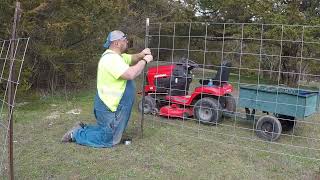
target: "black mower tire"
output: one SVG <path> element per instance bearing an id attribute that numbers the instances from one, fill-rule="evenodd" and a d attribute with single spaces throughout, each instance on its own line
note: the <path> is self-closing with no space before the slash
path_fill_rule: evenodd
<path id="1" fill-rule="evenodd" d="M 220 122 L 222 121 L 222 108 L 220 103 L 216 99 L 209 97 L 204 97 L 206 98 L 199 99 L 195 104 L 193 110 L 195 118 L 201 123 L 209 125 L 215 125 Z"/>
<path id="2" fill-rule="evenodd" d="M 156 101 L 153 97 L 149 96 L 145 96 L 144 99 L 144 114 L 150 114 L 154 113 L 154 109 L 156 109 Z M 142 112 L 142 99 L 141 99 L 138 106 L 138 111 L 141 112 Z"/>
<path id="3" fill-rule="evenodd" d="M 256 125 L 256 133 L 259 138 L 270 141 L 274 141 L 278 140 L 282 132 L 282 126 L 280 122 L 276 117 L 268 115 L 263 115 L 265 116 L 260 117 L 257 122 Z"/>

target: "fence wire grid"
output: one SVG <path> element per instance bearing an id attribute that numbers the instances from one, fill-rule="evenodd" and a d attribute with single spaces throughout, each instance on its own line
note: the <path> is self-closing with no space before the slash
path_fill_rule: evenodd
<path id="1" fill-rule="evenodd" d="M 140 111 L 144 110 L 145 121 L 151 121 L 154 127 L 158 124 L 175 127 L 177 134 L 197 139 L 231 145 L 237 147 L 317 161 L 320 161 L 320 123 L 319 119 L 320 69 L 320 45 L 319 26 L 271 24 L 234 23 L 182 22 L 172 22 L 168 23 L 150 23 L 146 33 L 147 43 L 154 57 L 154 62 L 147 67 L 144 88 L 145 101 L 139 104 Z"/>
<path id="2" fill-rule="evenodd" d="M 8 159 L 9 154 L 8 153 L 9 129 L 9 119 L 11 119 L 15 105 L 15 99 L 17 91 L 18 86 L 20 82 L 20 76 L 24 61 L 25 56 L 29 42 L 29 38 L 18 38 L 16 39 L 4 40 L 0 40 L 0 68 L 1 72 L 0 83 L 0 89 L 1 87 L 0 94 L 1 98 L 0 100 L 1 104 L 0 115 L 0 175 L 5 176 L 8 169 L 9 164 Z M 8 100 L 9 83 L 11 83 L 13 87 L 12 96 L 13 100 L 11 103 L 9 99 Z M 10 73 L 15 75 L 10 78 Z M 9 111 L 9 107 L 11 107 L 10 113 Z"/>

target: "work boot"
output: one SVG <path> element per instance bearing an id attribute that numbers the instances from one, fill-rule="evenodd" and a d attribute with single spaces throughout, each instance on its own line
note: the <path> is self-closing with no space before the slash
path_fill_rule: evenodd
<path id="1" fill-rule="evenodd" d="M 84 127 L 85 126 L 84 123 L 83 123 L 79 121 L 77 122 L 76 122 L 74 126 L 65 133 L 62 138 L 61 141 L 65 143 L 67 142 L 71 142 L 75 140 L 73 138 L 72 136 L 75 131 L 79 129 Z"/>

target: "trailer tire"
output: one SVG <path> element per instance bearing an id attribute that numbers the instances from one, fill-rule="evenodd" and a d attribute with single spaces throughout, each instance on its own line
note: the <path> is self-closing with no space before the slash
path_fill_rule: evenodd
<path id="1" fill-rule="evenodd" d="M 266 115 L 259 118 L 256 125 L 256 132 L 257 136 L 263 139 L 270 141 L 276 141 L 280 136 L 282 131 L 282 127 L 280 122 L 276 117 L 268 115 Z"/>

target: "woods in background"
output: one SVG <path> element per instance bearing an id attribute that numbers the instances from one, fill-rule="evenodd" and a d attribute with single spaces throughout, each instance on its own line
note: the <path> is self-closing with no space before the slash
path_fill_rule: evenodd
<path id="1" fill-rule="evenodd" d="M 266 0 L 262 1 L 246 0 L 227 0 L 223 1 L 215 0 L 188 0 L 184 1 L 178 0 L 120 0 L 116 1 L 96 0 L 21 0 L 23 12 L 19 29 L 19 37 L 31 37 L 31 39 L 22 74 L 23 83 L 22 90 L 41 89 L 53 91 L 62 87 L 83 87 L 89 82 L 95 81 L 97 61 L 103 50 L 102 46 L 109 30 L 118 29 L 128 33 L 132 49 L 137 50 L 144 47 L 145 25 L 145 18 L 150 18 L 152 22 L 166 22 L 179 21 L 183 22 L 200 21 L 239 23 L 243 22 L 289 24 L 320 25 L 320 0 L 299 0 L 295 1 L 283 0 Z M 1 0 L 0 5 L 0 38 L 9 40 L 15 0 Z M 283 44 L 283 56 L 299 56 L 300 44 Z M 297 61 L 292 61 L 283 59 L 281 66 L 289 72 L 301 72 Z M 297 83 L 297 76 L 288 76 L 284 74 L 281 78 L 283 82 L 293 86 Z M 311 62 L 302 66 L 306 72 L 318 73 L 320 68 L 316 68 Z M 265 57 L 264 66 L 269 69 L 276 65 L 278 60 Z M 295 38 L 301 36 L 301 29 L 287 30 L 286 36 Z M 308 48 L 308 53 L 315 57 L 319 56 L 319 45 Z M 320 30 L 309 30 L 314 40 L 320 41 Z M 269 49 L 279 46 L 281 44 L 272 44 Z M 270 36 L 277 36 L 275 32 L 270 31 Z M 203 56 L 193 58 L 202 61 Z M 255 32 L 254 27 L 247 32 Z M 186 43 L 182 40 L 180 44 Z M 212 60 L 213 63 L 219 60 Z"/>

